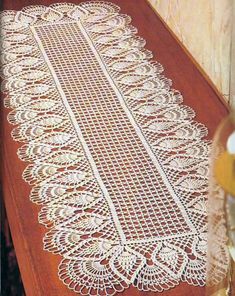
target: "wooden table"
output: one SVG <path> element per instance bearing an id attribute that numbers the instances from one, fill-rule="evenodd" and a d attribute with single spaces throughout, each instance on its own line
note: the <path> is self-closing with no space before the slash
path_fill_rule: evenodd
<path id="1" fill-rule="evenodd" d="M 38 223 L 37 217 L 40 207 L 35 205 L 29 201 L 30 186 L 22 180 L 22 173 L 26 165 L 17 158 L 16 151 L 21 145 L 15 142 L 11 139 L 10 134 L 12 127 L 7 123 L 6 116 L 9 110 L 3 110 L 3 135 L 4 139 L 3 152 L 3 187 L 5 204 L 16 252 L 22 277 L 27 296 L 58 296 L 77 295 L 69 290 L 59 279 L 57 273 L 58 265 L 62 257 L 43 251 L 42 239 L 46 231 L 45 228 Z M 155 59 L 165 66 L 165 75 L 173 80 L 173 87 L 181 92 L 184 97 L 184 104 L 191 106 L 197 112 L 196 120 L 205 124 L 209 130 L 208 138 L 212 137 L 216 127 L 220 121 L 228 113 L 226 105 L 189 56 L 162 22 L 150 6 L 146 0 L 111 0 L 121 7 L 121 12 L 130 15 L 133 20 L 133 25 L 137 27 L 140 36 L 144 38 L 147 42 L 146 48 L 152 51 Z M 182 283 L 174 289 L 161 293 L 147 292 L 141 292 L 132 287 L 118 295 L 127 295 L 131 296 L 140 295 L 183 296 L 202 296 L 205 292 L 205 288 L 191 286 L 185 283 Z M 3 9 L 8 9 L 19 10 L 24 6 L 35 4 L 41 4 L 48 5 L 54 2 L 63 2 L 65 1 L 41 0 L 6 0 L 3 4 Z M 79 3 L 80 1 L 69 0 L 69 2 Z"/>

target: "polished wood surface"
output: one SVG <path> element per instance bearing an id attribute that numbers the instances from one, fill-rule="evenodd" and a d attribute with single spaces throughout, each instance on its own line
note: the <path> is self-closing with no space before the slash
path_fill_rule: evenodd
<path id="1" fill-rule="evenodd" d="M 4 199 L 20 269 L 27 296 L 58 296 L 77 295 L 71 291 L 58 279 L 57 270 L 61 257 L 44 251 L 43 250 L 42 240 L 46 230 L 43 226 L 38 223 L 37 216 L 40 207 L 35 205 L 29 201 L 30 186 L 22 180 L 22 173 L 26 165 L 17 158 L 16 151 L 22 145 L 11 140 L 10 133 L 12 128 L 7 121 L 6 117 L 8 110 L 4 109 L 3 112 L 3 179 Z M 173 81 L 173 87 L 181 92 L 184 97 L 184 104 L 191 106 L 197 112 L 196 120 L 203 123 L 207 126 L 209 131 L 208 138 L 212 137 L 216 127 L 220 121 L 227 113 L 227 108 L 218 95 L 179 44 L 145 0 L 113 0 L 112 2 L 118 4 L 121 8 L 121 12 L 130 15 L 133 21 L 132 24 L 138 28 L 139 35 L 144 38 L 147 42 L 146 48 L 152 51 L 156 60 L 163 64 L 165 71 L 165 75 Z M 204 295 L 205 291 L 204 287 L 197 287 L 191 286 L 185 283 L 182 283 L 173 289 L 162 293 L 146 292 L 142 292 L 132 287 L 119 295 L 133 296 L 137 295 L 182 296 L 200 296 Z M 35 0 L 6 0 L 3 4 L 4 9 L 20 10 L 24 6 L 35 4 Z M 42 0 L 38 0 L 36 4 L 41 4 L 48 5 L 54 2 L 63 2 L 65 1 Z M 81 1 L 74 1 L 70 0 L 69 2 L 79 3 Z"/>

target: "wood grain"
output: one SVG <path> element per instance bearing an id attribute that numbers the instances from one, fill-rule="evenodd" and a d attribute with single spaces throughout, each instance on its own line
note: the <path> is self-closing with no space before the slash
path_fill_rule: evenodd
<path id="1" fill-rule="evenodd" d="M 27 296 L 67 296 L 76 294 L 68 289 L 59 279 L 57 273 L 58 267 L 61 257 L 44 251 L 42 241 L 46 229 L 38 223 L 37 217 L 40 207 L 35 205 L 29 201 L 29 196 L 30 188 L 22 179 L 22 173 L 26 165 L 17 158 L 16 151 L 21 145 L 13 141 L 10 136 L 12 128 L 8 123 L 6 118 L 8 111 L 6 109 L 2 111 L 3 117 L 3 174 L 2 174 L 4 197 L 8 217 L 16 252 L 23 281 Z M 133 20 L 133 25 L 137 27 L 140 36 L 144 38 L 147 42 L 146 48 L 153 52 L 154 58 L 164 65 L 165 69 L 165 75 L 169 78 L 173 80 L 173 88 L 178 89 L 184 95 L 184 104 L 191 106 L 197 112 L 196 120 L 203 123 L 207 126 L 209 131 L 208 138 L 212 137 L 216 127 L 220 121 L 228 112 L 226 107 L 219 97 L 180 45 L 157 16 L 145 0 L 112 0 L 121 7 L 121 12 L 130 15 Z M 180 285 L 173 289 L 162 293 L 142 292 L 132 287 L 117 295 L 135 296 L 139 295 L 158 296 L 200 296 L 204 295 L 205 291 L 204 287 L 197 287 L 191 286 L 185 283 L 181 283 Z M 3 9 L 19 10 L 24 6 L 35 4 L 35 0 L 8 0 L 3 3 Z M 42 0 L 38 0 L 36 4 L 41 4 L 48 5 L 55 2 L 63 2 L 65 1 Z M 70 2 L 78 3 L 81 1 L 74 1 L 70 0 Z"/>
<path id="2" fill-rule="evenodd" d="M 210 78 L 223 95 L 228 99 L 229 89 L 229 78 L 230 72 L 229 68 L 230 64 L 230 50 L 232 37 L 231 33 L 232 21 L 232 0 L 202 0 L 198 1 L 190 0 L 166 0 L 162 1 L 154 0 L 148 0 L 158 12 L 172 30 L 200 64 L 203 69 L 208 73 Z"/>

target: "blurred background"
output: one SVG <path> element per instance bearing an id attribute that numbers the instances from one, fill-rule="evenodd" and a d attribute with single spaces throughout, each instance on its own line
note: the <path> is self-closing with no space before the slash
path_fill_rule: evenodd
<path id="1" fill-rule="evenodd" d="M 196 1 L 192 0 L 148 0 L 153 7 L 177 37 L 190 53 L 226 100 L 231 104 L 235 105 L 234 87 L 235 81 L 230 82 L 230 69 L 234 70 L 235 66 L 234 61 L 234 47 L 232 50 L 232 42 L 234 45 L 234 31 L 232 36 L 232 32 L 234 13 L 234 0 L 200 0 Z M 233 97 L 231 94 L 231 87 L 233 87 Z"/>
<path id="2" fill-rule="evenodd" d="M 23 296 L 25 295 L 23 286 L 19 271 L 15 252 L 12 241 L 8 222 L 3 201 L 2 197 L 0 200 L 1 212 L 1 291 L 0 296 Z M 2 195 L 0 191 L 0 198 Z"/>

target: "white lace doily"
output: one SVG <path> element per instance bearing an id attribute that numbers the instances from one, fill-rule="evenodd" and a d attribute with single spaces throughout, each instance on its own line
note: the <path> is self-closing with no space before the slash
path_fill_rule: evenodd
<path id="1" fill-rule="evenodd" d="M 2 89 L 6 93 L 5 106 L 12 109 L 8 117 L 9 122 L 18 126 L 12 130 L 13 139 L 24 143 L 18 152 L 19 158 L 29 163 L 22 176 L 32 187 L 30 198 L 34 202 L 43 206 L 39 214 L 39 221 L 50 229 L 44 239 L 44 249 L 64 257 L 59 267 L 59 276 L 70 289 L 85 295 L 112 295 L 127 288 L 131 284 L 141 290 L 161 291 L 174 287 L 182 281 L 195 285 L 205 285 L 206 239 L 206 212 L 205 208 L 208 178 L 208 153 L 209 143 L 202 138 L 208 133 L 203 125 L 193 120 L 194 110 L 182 104 L 182 96 L 178 91 L 171 89 L 171 81 L 162 75 L 163 68 L 158 62 L 150 61 L 152 53 L 144 48 L 146 42 L 136 35 L 137 31 L 130 23 L 130 17 L 119 13 L 118 6 L 104 2 L 86 2 L 79 5 L 62 3 L 46 6 L 28 6 L 18 12 L 5 10 L 1 15 L 2 29 L 2 73 L 4 78 Z"/>

